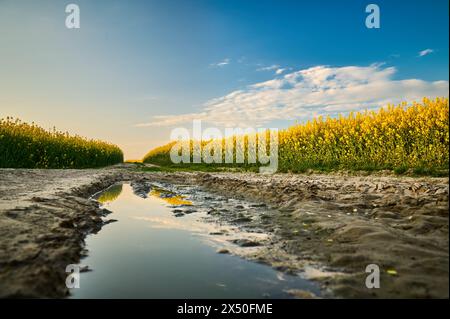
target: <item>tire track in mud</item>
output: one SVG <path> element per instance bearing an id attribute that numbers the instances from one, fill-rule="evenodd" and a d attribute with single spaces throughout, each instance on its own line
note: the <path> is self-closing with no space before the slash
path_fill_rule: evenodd
<path id="1" fill-rule="evenodd" d="M 83 255 L 84 238 L 88 233 L 98 231 L 105 223 L 104 217 L 108 212 L 100 208 L 98 202 L 88 199 L 95 193 L 117 182 L 130 181 L 137 183 L 164 182 L 175 184 L 193 185 L 209 193 L 251 202 L 256 206 L 251 209 L 233 206 L 226 210 L 212 210 L 207 219 L 238 226 L 244 230 L 259 231 L 269 235 L 270 240 L 260 243 L 262 249 L 243 257 L 268 264 L 285 272 L 301 272 L 319 281 L 326 291 L 331 291 L 335 297 L 394 297 L 444 298 L 448 296 L 448 178 L 403 178 L 376 176 L 300 175 L 279 174 L 268 176 L 244 173 L 146 173 L 135 171 L 125 165 L 121 167 L 96 170 L 1 170 L 0 181 L 0 297 L 63 297 L 67 295 L 65 265 L 78 262 Z M 364 268 L 369 263 L 378 263 L 382 270 L 381 289 L 369 290 L 364 287 L 365 275 Z M 326 266 L 324 270 L 339 271 L 340 275 L 317 272 L 308 265 Z M 393 268 L 398 272 L 394 277 L 384 270 Z"/>
<path id="2" fill-rule="evenodd" d="M 209 192 L 236 198 L 265 203 L 272 208 L 271 213 L 265 215 L 263 220 L 256 214 L 239 224 L 245 229 L 258 228 L 271 235 L 271 242 L 255 255 L 244 257 L 269 264 L 278 269 L 290 272 L 302 272 L 308 277 L 317 279 L 327 291 L 333 292 L 331 296 L 355 298 L 448 298 L 448 178 L 418 178 L 378 176 L 298 175 L 280 174 L 269 176 L 247 173 L 174 173 L 170 174 L 156 174 L 154 178 L 169 182 L 196 185 Z M 373 263 L 381 266 L 381 289 L 369 289 L 365 288 L 366 266 Z M 222 220 L 233 223 L 234 213 L 221 212 L 216 216 Z M 326 266 L 318 272 L 309 266 Z"/>

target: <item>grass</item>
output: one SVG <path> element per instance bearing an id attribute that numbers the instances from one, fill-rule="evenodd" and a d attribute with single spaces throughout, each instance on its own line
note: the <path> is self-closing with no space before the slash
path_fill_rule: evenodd
<path id="1" fill-rule="evenodd" d="M 254 166 L 242 167 L 219 165 L 215 165 L 200 163 L 202 164 L 192 164 L 188 165 L 180 164 L 173 164 L 158 166 L 149 166 L 137 165 L 136 168 L 142 171 L 149 172 L 176 172 L 180 171 L 191 172 L 197 171 L 206 172 L 225 172 L 223 171 L 230 172 L 257 172 L 258 168 Z"/>
<path id="2" fill-rule="evenodd" d="M 440 177 L 449 177 L 449 169 L 434 169 L 419 167 L 421 168 L 411 169 L 404 167 L 393 170 L 388 168 L 381 170 L 377 167 L 371 166 L 366 166 L 356 167 L 351 170 L 328 166 L 315 166 L 309 165 L 296 170 L 295 172 L 289 171 L 291 173 L 305 173 L 309 174 L 316 173 L 349 173 L 369 175 L 382 171 L 388 171 L 396 175 L 400 176 L 423 177 L 421 176 Z M 228 172 L 258 172 L 258 166 L 244 166 L 238 167 L 234 166 L 214 165 L 201 163 L 203 164 L 175 164 L 159 166 L 146 166 L 142 164 L 136 166 L 137 170 L 145 172 Z"/>
<path id="3" fill-rule="evenodd" d="M 434 169 L 419 167 L 421 168 L 410 169 L 406 167 L 402 167 L 397 169 L 388 169 L 380 170 L 379 167 L 367 166 L 357 167 L 352 170 L 344 169 L 340 169 L 336 167 L 318 165 L 314 166 L 309 165 L 295 171 L 296 172 L 288 171 L 291 173 L 313 174 L 330 173 L 341 173 L 353 175 L 367 175 L 376 174 L 381 171 L 385 173 L 388 172 L 398 176 L 423 177 L 449 177 L 449 169 Z M 136 170 L 143 172 L 167 172 L 167 173 L 182 172 L 258 172 L 258 166 L 242 166 L 238 167 L 229 165 L 228 166 L 207 164 L 172 164 L 160 166 L 147 166 L 133 162 L 136 166 Z"/>

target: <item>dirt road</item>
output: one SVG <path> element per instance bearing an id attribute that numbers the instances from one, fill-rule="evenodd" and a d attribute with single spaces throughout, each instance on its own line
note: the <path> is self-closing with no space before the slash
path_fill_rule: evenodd
<path id="1" fill-rule="evenodd" d="M 257 228 L 270 235 L 270 240 L 254 255 L 244 255 L 247 258 L 266 263 L 286 272 L 298 272 L 321 283 L 326 297 L 387 297 L 448 298 L 448 269 L 449 265 L 448 246 L 448 178 L 416 178 L 385 176 L 307 175 L 278 174 L 274 175 L 261 175 L 250 173 L 145 173 L 134 170 L 133 165 L 121 165 L 110 168 L 91 170 L 48 170 L 0 169 L 0 297 L 65 297 L 68 292 L 64 284 L 66 264 L 78 262 L 85 252 L 83 247 L 86 234 L 98 231 L 107 221 L 107 211 L 100 208 L 98 202 L 87 199 L 93 194 L 118 181 L 132 181 L 136 183 L 148 183 L 154 181 L 198 185 L 204 189 L 230 197 L 246 198 L 271 208 L 270 213 L 261 216 L 256 212 L 235 211 L 211 212 L 211 218 L 234 224 L 239 213 L 239 227 L 246 229 Z M 381 289 L 367 289 L 365 285 L 365 267 L 369 264 L 378 264 L 381 272 Z"/>

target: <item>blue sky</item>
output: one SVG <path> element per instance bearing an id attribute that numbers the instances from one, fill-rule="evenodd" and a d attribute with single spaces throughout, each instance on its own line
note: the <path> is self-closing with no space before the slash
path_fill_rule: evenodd
<path id="1" fill-rule="evenodd" d="M 190 127 L 192 119 L 199 118 L 218 127 L 242 125 L 281 127 L 322 114 L 334 115 L 341 112 L 377 107 L 389 102 L 414 99 L 424 96 L 448 96 L 448 0 L 420 1 L 371 1 L 349 0 L 336 1 L 200 0 L 139 1 L 111 0 L 69 1 L 79 5 L 81 12 L 81 29 L 69 30 L 64 26 L 66 1 L 34 1 L 0 0 L 0 117 L 11 115 L 49 127 L 56 127 L 86 136 L 108 140 L 121 146 L 125 151 L 127 158 L 139 158 L 150 148 L 168 141 L 171 127 L 178 126 Z M 366 29 L 364 22 L 366 17 L 365 8 L 368 3 L 378 3 L 381 13 L 381 29 Z"/>

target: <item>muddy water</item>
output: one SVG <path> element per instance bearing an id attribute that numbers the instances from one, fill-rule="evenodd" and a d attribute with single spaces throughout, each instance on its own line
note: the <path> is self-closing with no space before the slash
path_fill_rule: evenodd
<path id="1" fill-rule="evenodd" d="M 98 234 L 89 235 L 85 242 L 89 254 L 80 263 L 89 267 L 90 271 L 80 273 L 80 288 L 71 289 L 72 298 L 289 298 L 288 290 L 297 289 L 310 291 L 319 295 L 318 287 L 300 277 L 283 274 L 265 265 L 251 262 L 230 254 L 218 253 L 218 249 L 225 249 L 230 245 L 229 234 L 227 238 L 215 235 L 228 232 L 225 225 L 218 225 L 201 220 L 207 215 L 205 211 L 195 209 L 195 203 L 191 202 L 189 197 L 178 195 L 160 186 L 151 188 L 138 195 L 129 184 L 113 186 L 95 197 L 112 213 L 106 218 L 117 220 L 104 226 Z M 242 247 L 241 249 L 258 249 L 254 247 Z M 259 234 L 249 234 L 254 237 Z"/>

